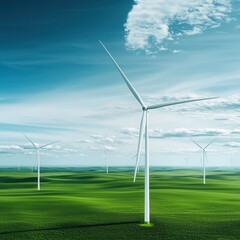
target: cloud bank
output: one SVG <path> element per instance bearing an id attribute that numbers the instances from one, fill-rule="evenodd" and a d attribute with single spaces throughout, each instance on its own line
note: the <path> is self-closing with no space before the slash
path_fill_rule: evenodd
<path id="1" fill-rule="evenodd" d="M 163 41 L 166 40 L 173 40 L 184 35 L 192 35 L 199 34 L 206 30 L 206 29 L 220 27 L 221 22 L 230 20 L 228 15 L 231 11 L 231 0 L 167 0 L 135 0 L 135 3 L 132 9 L 129 13 L 125 25 L 125 32 L 126 44 L 129 49 L 136 50 L 143 50 L 149 53 L 156 49 L 161 50 Z"/>

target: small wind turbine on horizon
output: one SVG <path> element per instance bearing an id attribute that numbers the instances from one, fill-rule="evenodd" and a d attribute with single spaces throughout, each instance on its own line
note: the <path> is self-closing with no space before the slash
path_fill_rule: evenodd
<path id="1" fill-rule="evenodd" d="M 46 144 L 45 144 L 41 146 L 37 146 L 37 145 L 33 143 L 33 141 L 24 134 L 23 134 L 26 138 L 33 146 L 36 151 L 36 156 L 35 160 L 37 163 L 38 180 L 38 191 L 40 191 L 40 163 L 41 165 L 40 158 L 40 149 L 42 149 L 46 147 L 55 143 L 56 143 L 60 141 L 56 141 Z"/>
<path id="2" fill-rule="evenodd" d="M 145 198 L 144 209 L 144 222 L 148 224 L 150 223 L 150 210 L 149 177 L 149 147 L 148 124 L 148 114 L 149 110 L 151 110 L 165 107 L 174 105 L 187 103 L 206 100 L 213 99 L 217 98 L 215 97 L 205 98 L 189 100 L 172 102 L 170 103 L 162 103 L 148 106 L 145 104 L 140 96 L 128 79 L 118 64 L 110 53 L 101 41 L 99 41 L 102 46 L 111 59 L 121 75 L 129 89 L 141 106 L 143 112 L 142 115 L 140 126 L 139 137 L 137 154 L 136 161 L 134 176 L 134 182 L 135 182 L 138 169 L 139 159 L 143 136 L 145 130 L 145 188 L 144 195 L 145 193 L 144 200 Z"/>
<path id="3" fill-rule="evenodd" d="M 200 145 L 195 141 L 191 138 L 190 139 L 191 141 L 203 151 L 202 154 L 202 158 L 203 174 L 203 184 L 206 184 L 206 163 L 207 157 L 206 150 L 216 139 L 216 138 L 214 139 L 204 147 L 203 147 Z"/>

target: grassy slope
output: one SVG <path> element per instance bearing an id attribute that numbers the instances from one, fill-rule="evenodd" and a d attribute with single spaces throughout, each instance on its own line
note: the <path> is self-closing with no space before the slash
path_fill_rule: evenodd
<path id="1" fill-rule="evenodd" d="M 148 228 L 139 226 L 143 218 L 143 173 L 141 173 L 136 184 L 132 184 L 132 172 L 117 172 L 107 175 L 100 171 L 80 171 L 55 172 L 45 171 L 42 176 L 42 192 L 36 192 L 36 174 L 24 172 L 0 172 L 0 239 L 42 239 L 46 240 L 87 239 L 185 239 L 219 239 L 240 239 L 240 187 L 239 172 L 213 171 L 208 174 L 207 185 L 201 185 L 200 171 L 186 170 L 151 171 L 151 220 L 155 226 Z"/>

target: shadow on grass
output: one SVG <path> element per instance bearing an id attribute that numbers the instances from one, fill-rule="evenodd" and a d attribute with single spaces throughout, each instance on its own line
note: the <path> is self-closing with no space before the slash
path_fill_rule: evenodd
<path id="1" fill-rule="evenodd" d="M 0 232 L 0 235 L 4 235 L 20 233 L 35 232 L 48 231 L 61 230 L 70 229 L 85 228 L 98 227 L 111 226 L 118 225 L 135 224 L 139 224 L 142 222 L 136 221 L 130 221 L 128 222 L 109 223 L 104 223 L 88 225 L 87 224 L 79 225 L 68 226 L 56 227 L 51 228 L 33 229 L 20 230 L 14 231 L 10 231 Z"/>

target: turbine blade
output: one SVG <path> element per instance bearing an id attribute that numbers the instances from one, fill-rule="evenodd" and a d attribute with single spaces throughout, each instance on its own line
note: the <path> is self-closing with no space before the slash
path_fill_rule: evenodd
<path id="1" fill-rule="evenodd" d="M 144 131 L 143 131 L 145 127 L 145 119 L 146 113 L 147 112 L 143 111 L 140 127 L 139 134 L 139 138 L 138 145 L 137 154 L 135 167 L 134 178 L 134 183 L 136 180 L 136 178 L 138 167 L 140 155 L 140 152 L 142 143 L 143 135 Z"/>
<path id="2" fill-rule="evenodd" d="M 217 138 L 216 138 L 212 140 L 204 149 L 205 149 L 214 142 Z"/>
<path id="3" fill-rule="evenodd" d="M 118 64 L 108 50 L 100 40 L 99 41 L 100 43 L 111 59 L 117 68 L 124 80 L 130 90 L 137 100 L 141 105 L 143 107 L 145 107 L 145 105 L 143 101 L 140 96 L 135 89 L 126 76 Z"/>
<path id="4" fill-rule="evenodd" d="M 200 148 L 203 149 L 200 145 L 191 138 L 189 138 L 190 140 Z"/>
<path id="5" fill-rule="evenodd" d="M 41 146 L 40 145 L 39 149 L 42 148 L 46 147 L 47 146 L 61 141 L 55 141 Z"/>
<path id="6" fill-rule="evenodd" d="M 183 104 L 193 102 L 208 100 L 215 99 L 219 98 L 217 97 L 211 97 L 209 98 L 194 99 L 190 100 L 180 101 L 168 103 L 157 104 L 148 106 L 147 109 L 152 109 L 161 108 L 173 105 Z"/>
<path id="7" fill-rule="evenodd" d="M 203 149 L 206 161 L 206 163 L 208 159 L 207 156 L 205 149 Z"/>
<path id="8" fill-rule="evenodd" d="M 24 134 L 23 134 L 33 146 L 37 149 L 39 148 L 28 138 L 25 134 Z"/>

